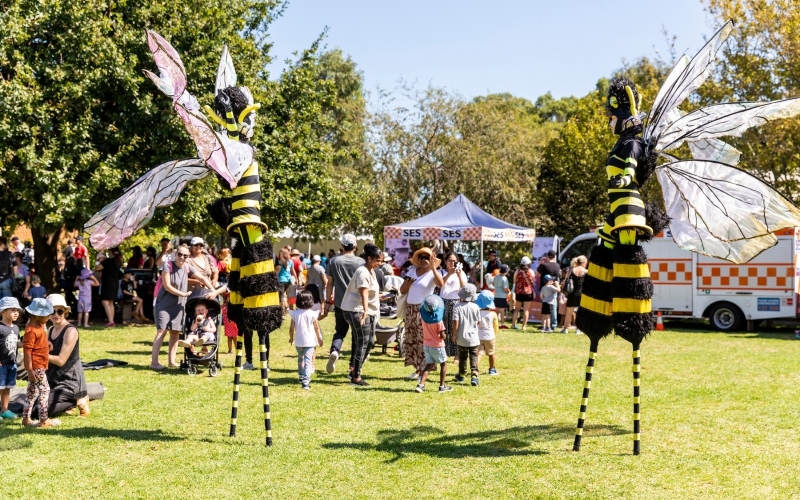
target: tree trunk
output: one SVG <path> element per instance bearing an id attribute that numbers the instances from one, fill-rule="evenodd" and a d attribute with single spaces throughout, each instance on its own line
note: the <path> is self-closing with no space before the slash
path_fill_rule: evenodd
<path id="1" fill-rule="evenodd" d="M 31 230 L 34 246 L 35 267 L 38 276 L 41 278 L 42 284 L 49 293 L 57 286 L 57 277 L 58 243 L 63 229 L 60 228 L 54 232 L 49 234 L 44 234 L 35 227 L 31 226 Z"/>

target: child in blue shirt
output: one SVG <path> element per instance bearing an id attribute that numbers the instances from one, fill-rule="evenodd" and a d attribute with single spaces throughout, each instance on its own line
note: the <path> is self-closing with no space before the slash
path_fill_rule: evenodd
<path id="1" fill-rule="evenodd" d="M 544 276 L 543 280 L 544 284 L 541 290 L 540 294 L 542 302 L 542 332 L 550 333 L 554 331 L 551 322 L 551 317 L 555 317 L 557 313 L 557 299 L 560 289 L 560 285 L 556 282 L 554 277 L 548 274 Z"/>
<path id="2" fill-rule="evenodd" d="M 11 388 L 16 387 L 17 370 L 16 361 L 19 338 L 19 329 L 14 323 L 18 318 L 22 310 L 16 298 L 12 297 L 0 298 L 0 419 L 14 419 L 19 417 L 8 409 Z"/>
<path id="3" fill-rule="evenodd" d="M 45 298 L 46 294 L 46 290 L 44 286 L 41 285 L 41 278 L 37 275 L 31 275 L 31 280 L 30 278 L 31 285 L 28 291 L 28 297 L 31 301 L 36 298 Z"/>

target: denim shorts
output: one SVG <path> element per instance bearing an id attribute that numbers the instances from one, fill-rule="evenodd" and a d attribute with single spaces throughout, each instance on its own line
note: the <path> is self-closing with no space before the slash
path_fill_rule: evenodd
<path id="1" fill-rule="evenodd" d="M 440 364 L 446 362 L 447 358 L 446 351 L 444 347 L 439 347 L 423 346 L 425 356 L 425 360 L 426 364 Z"/>
<path id="2" fill-rule="evenodd" d="M 14 387 L 16 386 L 17 370 L 16 364 L 6 365 L 0 366 L 0 390 Z"/>

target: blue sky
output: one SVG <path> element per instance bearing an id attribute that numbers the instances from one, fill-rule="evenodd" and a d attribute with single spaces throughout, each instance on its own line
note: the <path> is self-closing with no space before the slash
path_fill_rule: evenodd
<path id="1" fill-rule="evenodd" d="M 694 53 L 714 31 L 710 19 L 699 0 L 653 0 L 627 1 L 550 0 L 546 1 L 496 0 L 492 2 L 467 0 L 402 0 L 293 0 L 284 15 L 271 25 L 270 32 L 275 60 L 271 68 L 274 76 L 293 52 L 308 47 L 327 25 L 329 31 L 325 42 L 328 48 L 338 47 L 351 56 L 364 73 L 366 90 L 373 91 L 378 86 L 392 90 L 401 78 L 408 82 L 445 87 L 468 98 L 489 93 L 506 92 L 533 100 L 549 90 L 556 97 L 584 95 L 593 89 L 598 78 L 609 74 L 622 65 L 623 60 L 634 60 L 641 56 L 654 56 L 657 50 L 668 57 L 662 26 L 677 37 L 677 51 Z"/>

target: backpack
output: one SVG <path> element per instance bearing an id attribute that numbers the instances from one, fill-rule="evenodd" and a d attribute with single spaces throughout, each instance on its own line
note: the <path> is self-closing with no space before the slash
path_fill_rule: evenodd
<path id="1" fill-rule="evenodd" d="M 30 266 L 34 259 L 34 252 L 32 248 L 24 248 L 22 254 L 23 254 L 22 261 L 26 266 Z"/>

